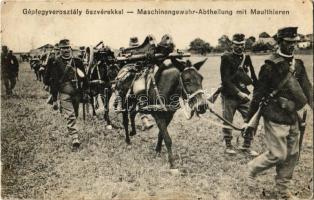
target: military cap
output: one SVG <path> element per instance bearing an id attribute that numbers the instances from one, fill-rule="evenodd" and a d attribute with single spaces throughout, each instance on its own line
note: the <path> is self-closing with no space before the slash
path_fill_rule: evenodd
<path id="1" fill-rule="evenodd" d="M 241 33 L 238 33 L 234 34 L 232 38 L 232 42 L 235 44 L 245 44 L 245 35 Z"/>
<path id="2" fill-rule="evenodd" d="M 2 51 L 8 51 L 8 47 L 4 45 L 3 47 L 2 45 Z"/>
<path id="3" fill-rule="evenodd" d="M 70 46 L 70 41 L 67 39 L 64 39 L 60 40 L 59 44 L 59 48 L 71 47 Z"/>
<path id="4" fill-rule="evenodd" d="M 132 47 L 138 46 L 139 45 L 138 38 L 139 37 L 131 37 L 129 42 L 129 46 Z"/>
<path id="5" fill-rule="evenodd" d="M 56 43 L 54 46 L 54 50 L 59 50 L 59 43 Z"/>
<path id="6" fill-rule="evenodd" d="M 85 47 L 84 46 L 80 46 L 79 49 L 81 51 L 85 51 Z"/>
<path id="7" fill-rule="evenodd" d="M 277 40 L 284 39 L 282 40 L 291 41 L 299 41 L 300 39 L 300 38 L 297 33 L 297 31 L 298 27 L 285 27 L 283 28 L 282 28 L 277 31 L 277 35 L 276 36 Z"/>

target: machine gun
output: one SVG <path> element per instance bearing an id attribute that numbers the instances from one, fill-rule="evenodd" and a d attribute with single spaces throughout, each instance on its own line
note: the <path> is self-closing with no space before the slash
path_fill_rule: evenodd
<path id="1" fill-rule="evenodd" d="M 188 57 L 192 56 L 188 53 L 171 53 L 167 55 L 165 55 L 161 53 L 156 53 L 154 54 L 146 54 L 132 55 L 128 56 L 118 57 L 116 59 L 117 62 L 131 62 L 142 61 L 148 59 L 159 59 L 178 58 L 180 59 L 184 57 Z"/>

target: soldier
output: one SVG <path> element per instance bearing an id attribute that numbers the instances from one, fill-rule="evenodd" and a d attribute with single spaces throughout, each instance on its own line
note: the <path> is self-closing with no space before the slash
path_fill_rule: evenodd
<path id="1" fill-rule="evenodd" d="M 276 187 L 279 197 L 285 199 L 294 199 L 295 197 L 289 192 L 288 185 L 292 178 L 294 169 L 297 163 L 299 148 L 299 138 L 300 134 L 298 120 L 298 113 L 301 113 L 307 102 L 313 110 L 313 88 L 308 78 L 307 73 L 302 60 L 294 58 L 294 50 L 299 39 L 297 32 L 297 27 L 286 27 L 278 30 L 277 34 L 278 50 L 266 60 L 259 73 L 258 87 L 255 89 L 247 120 L 251 118 L 259 107 L 260 102 L 264 103 L 261 113 L 264 119 L 265 139 L 267 147 L 267 151 L 254 159 L 248 163 L 249 179 L 250 182 L 261 172 L 275 166 L 276 168 L 276 178 L 275 176 Z M 278 91 L 276 95 L 270 95 L 274 90 Z M 263 101 L 268 98 L 267 102 Z"/>
<path id="2" fill-rule="evenodd" d="M 76 123 L 76 119 L 78 115 L 79 104 L 82 96 L 81 93 L 86 87 L 86 75 L 83 65 L 82 61 L 78 58 L 74 58 L 72 54 L 72 50 L 68 39 L 64 39 L 59 41 L 60 55 L 55 60 L 51 69 L 50 75 L 51 79 L 50 85 L 52 88 L 56 88 L 59 94 L 60 104 L 60 111 L 65 117 L 67 121 L 67 125 L 68 133 L 72 138 L 72 144 L 73 150 L 77 150 L 80 146 L 80 142 L 77 128 Z"/>
<path id="3" fill-rule="evenodd" d="M 233 36 L 232 46 L 233 52 L 229 53 L 226 53 L 221 56 L 221 63 L 220 67 L 222 86 L 221 96 L 222 100 L 223 117 L 230 122 L 232 122 L 236 111 L 240 112 L 243 118 L 246 119 L 250 100 L 249 95 L 250 93 L 247 87 L 249 85 L 255 85 L 257 79 L 255 73 L 254 69 L 252 65 L 251 59 L 249 55 L 244 54 L 245 37 L 244 34 L 238 33 Z M 231 142 L 232 140 L 232 130 L 223 127 L 224 138 L 226 145 L 225 153 L 232 155 L 236 154 Z M 258 156 L 257 152 L 250 149 L 252 137 L 245 137 L 243 145 L 240 149 L 248 154 L 254 156 Z"/>
<path id="4" fill-rule="evenodd" d="M 56 88 L 56 86 L 52 84 L 53 82 L 53 78 L 52 74 L 53 72 L 53 68 L 55 64 L 56 59 L 59 55 L 60 54 L 60 50 L 58 46 L 60 44 L 56 43 L 58 44 L 55 44 L 54 48 L 49 55 L 48 62 L 47 60 L 46 72 L 44 76 L 43 81 L 45 85 L 45 90 L 47 91 L 49 90 L 50 95 L 48 98 L 47 103 L 52 105 L 53 109 L 56 110 L 58 109 L 57 99 L 58 95 L 58 88 Z"/>
<path id="5" fill-rule="evenodd" d="M 2 46 L 1 63 L 1 70 L 2 80 L 4 84 L 6 90 L 6 94 L 9 95 L 11 95 L 14 88 L 16 84 L 16 80 L 18 76 L 19 68 L 19 64 L 17 58 L 14 56 L 12 51 L 8 52 L 8 47 L 6 46 Z"/>

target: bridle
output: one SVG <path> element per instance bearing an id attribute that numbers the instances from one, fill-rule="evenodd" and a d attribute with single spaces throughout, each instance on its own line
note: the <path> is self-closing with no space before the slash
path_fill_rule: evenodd
<path id="1" fill-rule="evenodd" d="M 205 94 L 204 90 L 203 89 L 199 89 L 192 93 L 193 94 L 188 93 L 183 82 L 182 77 L 182 73 L 187 70 L 191 69 L 197 71 L 195 72 L 199 71 L 194 67 L 187 67 L 189 68 L 185 68 L 180 74 L 180 76 L 179 80 L 182 90 L 183 94 L 188 98 L 184 99 L 185 101 L 190 102 L 196 95 L 201 94 Z M 183 96 L 182 97 L 183 99 Z"/>

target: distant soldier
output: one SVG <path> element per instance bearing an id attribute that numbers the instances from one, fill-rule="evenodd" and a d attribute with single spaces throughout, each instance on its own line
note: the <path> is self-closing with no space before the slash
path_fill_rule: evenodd
<path id="1" fill-rule="evenodd" d="M 14 56 L 12 51 L 8 52 L 8 47 L 6 46 L 2 46 L 1 63 L 1 70 L 2 80 L 4 84 L 6 90 L 6 94 L 9 95 L 11 95 L 14 88 L 16 84 L 16 80 L 18 76 L 19 68 L 19 64 L 17 58 Z"/>
<path id="2" fill-rule="evenodd" d="M 267 151 L 254 159 L 248 163 L 249 179 L 250 182 L 261 172 L 275 166 L 276 168 L 276 178 L 275 176 L 276 187 L 278 191 L 279 199 L 294 199 L 288 188 L 289 183 L 292 178 L 294 169 L 297 163 L 299 148 L 300 125 L 298 119 L 298 114 L 302 113 L 304 106 L 308 103 L 313 110 L 313 87 L 309 80 L 303 61 L 299 59 L 294 59 L 294 51 L 299 38 L 297 34 L 297 27 L 287 27 L 278 30 L 277 35 L 277 41 L 280 48 L 266 60 L 259 73 L 258 86 L 254 91 L 254 93 L 247 120 L 251 118 L 257 110 L 260 104 L 263 103 L 261 114 L 264 120 L 265 140 L 267 147 Z M 278 94 L 271 95 L 276 89 Z"/>
<path id="3" fill-rule="evenodd" d="M 78 56 L 78 58 L 79 58 L 83 61 L 85 51 L 85 47 L 84 46 L 80 46 L 79 48 L 80 52 Z"/>
<path id="4" fill-rule="evenodd" d="M 72 139 L 72 144 L 73 150 L 77 150 L 80 145 L 78 130 L 76 123 L 76 119 L 78 116 L 79 104 L 82 96 L 82 92 L 86 87 L 86 74 L 83 65 L 82 61 L 78 58 L 74 58 L 72 54 L 72 50 L 68 39 L 64 39 L 59 42 L 60 54 L 55 60 L 51 67 L 50 77 L 51 75 L 50 84 L 51 88 L 56 88 L 59 94 L 60 104 L 60 111 L 65 117 L 67 121 L 67 125 L 68 133 Z"/>
<path id="5" fill-rule="evenodd" d="M 49 55 L 49 57 L 47 63 L 46 70 L 43 81 L 45 85 L 45 90 L 49 91 L 50 95 L 48 98 L 48 99 L 47 103 L 52 105 L 54 110 L 57 110 L 58 108 L 57 100 L 58 94 L 58 88 L 53 84 L 54 82 L 53 77 L 56 77 L 51 73 L 55 73 L 53 69 L 55 65 L 57 56 L 60 56 L 60 50 L 58 46 L 60 44 L 56 43 L 58 44 L 55 44 L 54 48 Z"/>
<path id="6" fill-rule="evenodd" d="M 257 79 L 255 73 L 251 60 L 250 56 L 244 53 L 245 38 L 244 34 L 239 33 L 234 35 L 233 34 L 232 47 L 233 52 L 229 53 L 226 53 L 221 56 L 221 63 L 220 67 L 222 87 L 221 95 L 222 101 L 223 117 L 230 122 L 233 122 L 234 115 L 236 111 L 240 112 L 243 118 L 246 119 L 250 103 L 250 99 L 249 96 L 250 92 L 247 87 L 249 85 L 255 85 Z M 231 129 L 223 128 L 224 139 L 226 146 L 225 153 L 232 155 L 237 154 L 231 142 L 233 137 Z M 245 137 L 243 145 L 240 149 L 248 154 L 254 156 L 258 156 L 257 152 L 250 149 L 252 137 Z"/>

